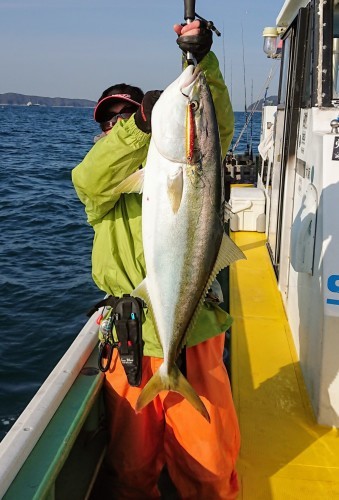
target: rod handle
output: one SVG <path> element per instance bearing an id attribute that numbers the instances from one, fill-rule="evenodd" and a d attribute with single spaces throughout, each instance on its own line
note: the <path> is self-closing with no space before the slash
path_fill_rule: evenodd
<path id="1" fill-rule="evenodd" d="M 184 18 L 186 22 L 190 22 L 194 20 L 195 18 L 195 0 L 184 0 Z"/>

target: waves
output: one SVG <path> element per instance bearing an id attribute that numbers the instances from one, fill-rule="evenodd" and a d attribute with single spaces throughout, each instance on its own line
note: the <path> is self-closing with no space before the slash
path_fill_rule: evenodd
<path id="1" fill-rule="evenodd" d="M 83 109 L 7 107 L 1 110 L 0 135 L 0 285 L 1 289 L 0 320 L 0 438 L 8 430 L 87 320 L 86 311 L 102 294 L 92 283 L 90 269 L 92 230 L 87 224 L 83 208 L 76 195 L 71 182 L 71 171 L 91 147 L 96 128 L 92 121 L 92 110 Z"/>

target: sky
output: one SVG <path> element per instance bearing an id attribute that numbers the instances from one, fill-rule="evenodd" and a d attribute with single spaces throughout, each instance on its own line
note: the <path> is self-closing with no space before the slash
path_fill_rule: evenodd
<path id="1" fill-rule="evenodd" d="M 49 97 L 84 98 L 96 101 L 104 89 L 113 84 L 124 82 L 141 87 L 144 91 L 166 88 L 181 72 L 181 53 L 176 43 L 176 35 L 173 30 L 173 24 L 183 22 L 184 0 L 0 0 L 0 93 L 12 92 Z M 263 52 L 263 27 L 274 26 L 283 2 L 278 0 L 196 0 L 196 12 L 204 18 L 212 20 L 223 36 L 214 38 L 212 49 L 218 57 L 221 70 L 229 90 L 234 110 L 243 111 L 252 102 L 263 97 L 268 77 L 272 68 L 274 75 L 268 90 L 268 96 L 277 94 L 279 61 L 268 59 Z"/>

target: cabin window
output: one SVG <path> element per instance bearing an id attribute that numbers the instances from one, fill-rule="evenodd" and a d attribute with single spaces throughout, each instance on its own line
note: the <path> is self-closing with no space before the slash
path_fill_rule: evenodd
<path id="1" fill-rule="evenodd" d="M 279 104 L 286 104 L 287 91 L 288 79 L 290 60 L 291 38 L 289 35 L 284 41 L 283 49 L 282 68 L 280 86 L 280 93 Z"/>
<path id="2" fill-rule="evenodd" d="M 339 99 L 339 0 L 334 0 L 333 11 L 333 99 Z"/>

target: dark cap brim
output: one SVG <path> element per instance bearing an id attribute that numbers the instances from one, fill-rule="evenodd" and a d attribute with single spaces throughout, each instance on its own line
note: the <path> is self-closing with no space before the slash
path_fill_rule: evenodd
<path id="1" fill-rule="evenodd" d="M 140 105 L 141 104 L 131 98 L 128 94 L 114 94 L 116 95 L 111 95 L 104 98 L 99 101 L 94 110 L 94 120 L 100 123 L 104 121 L 106 121 L 105 112 L 107 110 L 107 106 L 111 101 L 112 105 L 114 100 L 119 101 L 125 101 L 130 103 L 139 107 Z"/>

